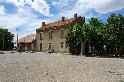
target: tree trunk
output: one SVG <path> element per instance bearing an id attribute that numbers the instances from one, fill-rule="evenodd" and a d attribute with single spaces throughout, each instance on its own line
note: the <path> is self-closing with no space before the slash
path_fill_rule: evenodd
<path id="1" fill-rule="evenodd" d="M 120 46 L 122 47 L 118 48 L 117 52 L 119 56 L 122 56 L 122 51 L 124 47 L 124 46 Z"/>
<path id="2" fill-rule="evenodd" d="M 80 39 L 81 43 L 81 55 L 84 55 L 85 53 L 85 45 L 88 40 L 88 36 L 83 43 L 83 39 L 82 38 Z"/>
<path id="3" fill-rule="evenodd" d="M 84 51 L 84 46 L 82 38 L 81 41 L 81 51 L 80 55 L 83 55 Z"/>

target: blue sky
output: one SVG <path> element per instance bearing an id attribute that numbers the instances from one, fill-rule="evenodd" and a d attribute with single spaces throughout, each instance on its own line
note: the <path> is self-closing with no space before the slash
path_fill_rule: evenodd
<path id="1" fill-rule="evenodd" d="M 72 18 L 73 16 L 73 14 L 78 13 L 78 15 L 85 16 L 86 20 L 88 20 L 92 17 L 96 17 L 100 19 L 105 22 L 106 22 L 107 17 L 112 13 L 123 14 L 124 16 L 124 0 L 0 0 L 0 27 L 7 29 L 13 33 L 14 35 L 15 33 L 15 39 L 13 40 L 16 40 L 16 29 L 20 29 L 18 30 L 19 36 L 19 38 L 23 37 L 29 34 L 36 33 L 36 29 L 40 27 L 43 21 L 44 21 L 47 23 L 54 22 L 52 21 L 57 21 L 61 19 L 61 16 L 65 16 L 67 18 Z"/>

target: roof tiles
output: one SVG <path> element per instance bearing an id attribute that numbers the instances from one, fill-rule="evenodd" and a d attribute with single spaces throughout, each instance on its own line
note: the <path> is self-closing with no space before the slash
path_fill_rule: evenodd
<path id="1" fill-rule="evenodd" d="M 55 27 L 58 27 L 70 24 L 71 23 L 77 19 L 75 18 L 71 18 L 64 21 L 65 22 L 61 21 L 55 22 L 47 24 L 46 24 L 43 26 L 37 29 L 38 30 L 46 30 L 47 28 L 47 30 L 51 29 Z"/>
<path id="2" fill-rule="evenodd" d="M 36 39 L 36 35 L 35 34 L 31 34 L 31 35 L 26 36 L 20 39 L 19 39 L 18 43 L 30 43 Z"/>

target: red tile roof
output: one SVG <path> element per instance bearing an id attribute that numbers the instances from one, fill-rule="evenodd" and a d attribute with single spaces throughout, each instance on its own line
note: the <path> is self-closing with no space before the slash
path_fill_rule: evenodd
<path id="1" fill-rule="evenodd" d="M 78 18 L 82 16 L 80 16 L 76 18 L 72 18 L 64 20 L 64 22 L 62 21 L 54 22 L 47 24 L 46 24 L 43 26 L 37 29 L 36 30 L 36 31 L 47 30 L 51 29 L 55 27 L 59 27 L 71 24 L 73 22 Z M 84 19 L 84 17 L 81 18 Z"/>
<path id="2" fill-rule="evenodd" d="M 31 35 L 26 36 L 20 39 L 19 39 L 18 43 L 30 43 L 36 39 L 36 35 L 35 34 L 31 34 Z"/>

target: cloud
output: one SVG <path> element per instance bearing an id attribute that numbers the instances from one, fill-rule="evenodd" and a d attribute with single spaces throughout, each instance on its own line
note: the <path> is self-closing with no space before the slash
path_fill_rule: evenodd
<path id="1" fill-rule="evenodd" d="M 65 8 L 63 9 L 70 9 L 74 7 L 73 2 L 76 2 L 73 0 L 52 0 L 51 3 L 52 1 L 52 5 L 53 5 L 57 8 L 61 10 L 61 9 Z"/>
<path id="2" fill-rule="evenodd" d="M 6 9 L 2 6 L 4 5 L 0 5 L 0 15 L 5 15 L 6 13 L 5 14 Z"/>
<path id="3" fill-rule="evenodd" d="M 18 29 L 19 34 L 19 38 L 21 38 L 25 36 L 26 35 L 33 34 L 31 33 L 36 33 L 36 29 L 40 27 L 41 26 L 41 22 L 43 21 L 47 22 L 47 23 L 51 21 L 50 19 L 39 19 L 38 16 L 27 9 L 22 8 L 18 8 L 20 9 L 14 14 L 8 14 L 1 16 L 0 17 L 0 27 L 2 27 L 6 29 L 10 29 L 8 30 L 10 31 L 15 34 L 16 34 L 16 31 L 17 27 L 19 30 Z M 16 41 L 16 35 L 15 36 L 14 41 Z"/>
<path id="4" fill-rule="evenodd" d="M 90 9 L 93 9 L 97 11 L 95 12 L 99 12 L 101 14 L 105 14 L 109 12 L 114 12 L 112 11 L 120 10 L 124 8 L 124 4 L 123 6 L 124 2 L 124 0 L 96 0 L 98 1 L 90 0 L 77 0 L 79 1 L 75 4 L 78 5 L 75 7 L 80 8 L 82 7 L 82 11 L 83 9 L 85 13 L 86 12 Z"/>
<path id="5" fill-rule="evenodd" d="M 32 3 L 32 0 L 18 0 L 20 1 L 16 0 L 6 0 L 6 2 L 11 3 L 12 3 L 17 7 L 20 9 L 21 8 L 29 8 L 30 5 L 30 9 L 28 10 L 32 11 L 32 9 L 36 11 L 37 12 L 38 12 L 43 15 L 46 16 L 53 16 L 53 14 L 50 14 L 49 9 L 50 8 L 46 1 L 44 0 L 34 0 Z"/>
<path id="6" fill-rule="evenodd" d="M 124 5 L 122 4 L 124 4 L 124 0 L 95 0 L 97 1 L 91 0 L 75 0 L 77 1 L 73 0 L 63 0 L 65 1 L 59 0 L 52 0 L 52 5 L 53 5 L 60 10 L 59 16 L 60 14 L 60 16 L 64 15 L 62 16 L 72 17 L 74 13 L 78 13 L 80 15 L 86 15 L 86 16 L 90 17 L 87 15 L 86 14 L 92 10 L 94 10 L 94 11 L 99 13 L 100 14 L 107 14 L 107 13 L 119 10 L 124 9 Z M 91 17 L 94 15 L 90 15 Z"/>
<path id="7" fill-rule="evenodd" d="M 86 18 L 90 18 L 91 17 L 95 15 L 93 14 L 91 10 L 95 11 L 93 12 L 98 12 L 98 14 L 108 14 L 106 13 L 111 12 L 123 9 L 124 7 L 124 0 L 95 0 L 97 1 L 91 0 L 51 0 L 49 4 L 48 1 L 49 0 L 34 0 L 34 2 L 31 1 L 33 0 L 20 0 L 20 2 L 17 1 L 19 0 L 0 0 L 0 3 L 10 3 L 14 4 L 15 7 L 17 7 L 17 11 L 13 13 L 9 14 L 6 11 L 7 8 L 5 7 L 4 9 L 4 5 L 0 5 L 0 26 L 8 29 L 16 35 L 16 28 L 20 29 L 19 30 L 19 38 L 20 38 L 26 35 L 31 34 L 36 32 L 36 29 L 40 27 L 41 26 L 41 22 L 44 21 L 47 23 L 60 20 L 61 16 L 65 16 L 67 18 L 72 18 L 73 16 L 73 14 L 78 13 L 78 15 L 85 16 Z M 54 15 L 49 11 L 56 12 L 56 14 Z M 15 36 L 15 40 L 16 42 L 16 38 Z M 49 8 L 52 7 L 54 8 Z M 57 11 L 54 11 L 55 10 Z"/>
<path id="8" fill-rule="evenodd" d="M 36 1 L 32 2 L 31 7 L 36 10 L 36 11 L 41 13 L 42 14 L 46 16 L 52 16 L 54 15 L 49 13 L 49 8 L 50 8 L 48 4 L 47 4 L 45 0 L 34 0 Z"/>
<path id="9" fill-rule="evenodd" d="M 2 11 L 2 13 L 3 15 L 0 16 L 0 27 L 7 29 L 13 33 L 14 34 L 15 34 L 14 42 L 15 40 L 16 42 L 16 30 L 18 27 L 19 38 L 21 38 L 27 35 L 34 33 L 34 34 L 36 33 L 36 29 L 40 27 L 41 26 L 41 22 L 43 21 L 47 22 L 47 23 L 51 21 L 51 19 L 45 19 L 47 18 L 43 19 L 39 18 L 39 15 L 31 11 L 34 10 L 41 13 L 42 15 L 50 17 L 53 15 L 49 13 L 49 7 L 45 0 L 34 0 L 34 2 L 33 2 L 30 0 L 25 0 L 25 3 L 24 0 L 20 0 L 20 2 L 17 1 L 19 0 L 8 0 L 2 1 L 0 0 L 0 4 L 1 2 L 4 3 L 9 3 L 13 4 L 18 8 L 16 12 L 11 14 L 6 13 L 6 14 L 3 13 L 5 12 L 5 8 L 2 6 L 0 6 L 0 13 L 1 15 L 1 9 Z M 52 19 L 52 20 L 56 21 L 53 19 Z"/>
<path id="10" fill-rule="evenodd" d="M 96 9 L 96 11 L 97 11 L 104 14 L 105 13 L 111 12 L 119 10 L 124 9 L 124 5 L 122 4 L 124 4 L 124 0 L 111 0 L 105 1 L 107 0 L 103 0 L 100 2 L 99 0 L 99 3 L 93 3 L 95 4 L 94 9 Z M 103 2 L 102 3 L 102 1 L 103 1 Z"/>

